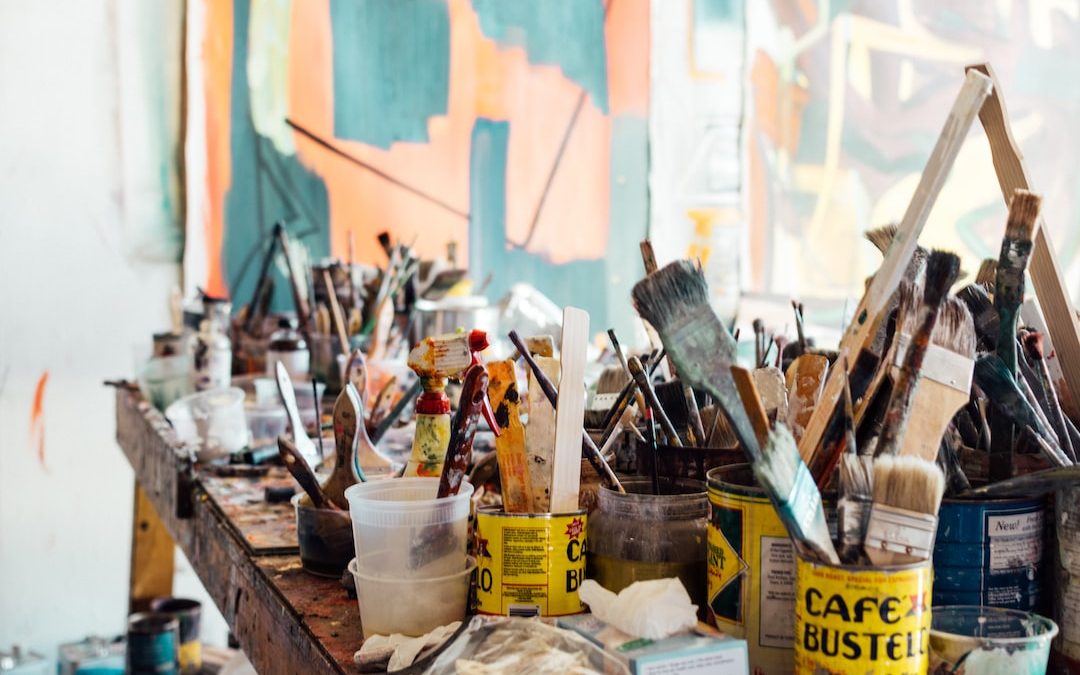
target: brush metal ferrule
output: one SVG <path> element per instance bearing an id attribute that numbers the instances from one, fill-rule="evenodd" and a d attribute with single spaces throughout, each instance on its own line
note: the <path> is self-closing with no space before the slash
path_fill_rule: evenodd
<path id="1" fill-rule="evenodd" d="M 936 344 L 930 343 L 926 350 L 921 372 L 922 377 L 945 385 L 958 391 L 969 392 L 971 388 L 975 360 Z M 911 335 L 904 333 L 898 333 L 895 354 L 892 366 L 903 367 L 907 352 L 912 340 Z"/>
<path id="2" fill-rule="evenodd" d="M 867 552 L 875 550 L 907 556 L 920 561 L 929 559 L 932 553 L 937 529 L 938 517 L 876 503 L 871 508 L 866 530 L 864 548 Z"/>
<path id="3" fill-rule="evenodd" d="M 813 524 L 816 517 L 822 510 L 822 504 L 821 495 L 814 480 L 805 463 L 800 460 L 796 472 L 791 489 L 783 500 L 804 535 L 813 530 Z"/>
<path id="4" fill-rule="evenodd" d="M 853 497 L 844 497 L 837 501 L 837 513 L 839 538 L 845 546 L 858 546 L 863 543 L 867 520 L 871 506 L 871 502 L 865 498 Z"/>

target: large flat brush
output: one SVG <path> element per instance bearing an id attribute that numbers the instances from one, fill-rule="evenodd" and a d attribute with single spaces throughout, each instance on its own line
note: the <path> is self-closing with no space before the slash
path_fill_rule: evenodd
<path id="1" fill-rule="evenodd" d="M 731 370 L 734 360 L 735 342 L 709 304 L 707 285 L 701 270 L 688 261 L 682 260 L 670 264 L 634 285 L 632 295 L 636 309 L 658 332 L 681 377 L 687 384 L 710 394 L 724 412 L 759 481 L 766 490 L 788 532 L 802 549 L 821 560 L 835 562 L 839 560 L 825 527 L 823 537 L 820 531 L 825 523 L 820 494 L 799 454 L 790 432 L 781 424 L 773 431 L 764 451 L 738 392 Z"/>

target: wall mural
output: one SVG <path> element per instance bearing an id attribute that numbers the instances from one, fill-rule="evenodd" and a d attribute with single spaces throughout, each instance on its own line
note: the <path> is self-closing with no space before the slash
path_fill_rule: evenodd
<path id="1" fill-rule="evenodd" d="M 629 289 L 641 272 L 636 244 L 646 233 L 649 64 L 649 0 L 583 0 L 555 4 L 538 0 L 398 0 L 390 3 L 347 0 L 239 0 L 189 2 L 189 165 L 194 167 L 188 193 L 187 283 L 246 302 L 252 292 L 264 238 L 276 220 L 285 219 L 291 235 L 302 239 L 313 257 L 334 255 L 345 259 L 352 236 L 357 262 L 383 263 L 375 234 L 386 229 L 427 257 L 445 254 L 447 244 L 454 241 L 478 281 L 491 272 L 490 298 L 498 298 L 517 280 L 533 283 L 558 303 L 586 307 L 597 330 L 614 323 L 630 332 Z M 286 279 L 276 279 L 276 307 L 290 307 Z"/>

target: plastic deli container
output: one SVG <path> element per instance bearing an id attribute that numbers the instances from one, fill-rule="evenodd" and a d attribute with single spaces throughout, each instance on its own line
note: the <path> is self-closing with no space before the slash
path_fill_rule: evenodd
<path id="1" fill-rule="evenodd" d="M 1030 612 L 981 606 L 945 606 L 933 608 L 930 636 L 930 672 L 956 672 L 979 673 L 983 675 L 1043 675 L 1046 671 L 1052 639 L 1058 634 L 1058 626 L 1049 619 Z"/>
<path id="2" fill-rule="evenodd" d="M 470 556 L 458 560 L 458 570 L 441 576 L 425 578 L 400 578 L 394 579 L 366 574 L 358 570 L 359 564 L 378 569 L 386 568 L 385 553 L 370 555 L 350 561 L 348 568 L 353 575 L 356 588 L 364 639 L 377 635 L 389 635 L 397 633 L 409 636 L 421 636 L 440 626 L 462 620 L 465 616 L 471 576 L 476 567 L 476 560 Z"/>
<path id="3" fill-rule="evenodd" d="M 350 508 L 359 573 L 373 577 L 408 579 L 439 577 L 459 572 L 467 551 L 467 532 L 473 486 L 463 482 L 458 495 L 436 500 L 439 478 L 401 478 L 356 484 L 344 491 Z"/>
<path id="4" fill-rule="evenodd" d="M 172 424 L 178 438 L 182 441 L 198 444 L 197 457 L 199 461 L 207 461 L 226 456 L 247 446 L 249 436 L 244 407 L 244 393 L 242 389 L 232 387 L 201 392 L 177 400 L 166 409 L 165 415 Z"/>

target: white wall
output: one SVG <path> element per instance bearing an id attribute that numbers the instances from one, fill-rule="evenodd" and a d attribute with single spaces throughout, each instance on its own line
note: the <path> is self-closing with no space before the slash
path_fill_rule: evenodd
<path id="1" fill-rule="evenodd" d="M 133 374 L 133 347 L 168 326 L 167 293 L 179 280 L 179 232 L 175 164 L 181 1 L 143 3 L 136 0 L 0 1 L 0 650 L 17 641 L 54 659 L 57 645 L 93 633 L 112 635 L 123 632 L 126 616 L 133 478 L 129 467 L 116 445 L 113 394 L 101 381 Z M 48 373 L 43 402 L 44 460 L 40 460 L 30 424 L 35 387 L 43 373 Z"/>

